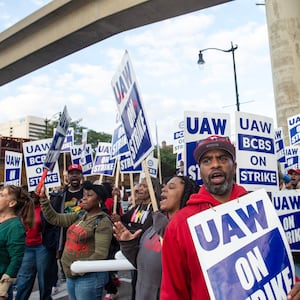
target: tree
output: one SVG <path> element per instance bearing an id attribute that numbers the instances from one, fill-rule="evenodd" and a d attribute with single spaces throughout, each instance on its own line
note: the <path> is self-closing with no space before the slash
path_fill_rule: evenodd
<path id="1" fill-rule="evenodd" d="M 99 142 L 106 142 L 110 143 L 112 139 L 112 135 L 108 134 L 104 132 L 97 132 L 93 130 L 89 130 L 88 133 L 88 143 L 92 145 L 92 149 L 96 149 Z"/>
<path id="2" fill-rule="evenodd" d="M 176 175 L 176 154 L 173 154 L 173 147 L 172 145 L 168 145 L 161 148 L 160 148 L 161 168 L 162 174 L 162 178 L 166 178 L 174 175 L 175 173 Z M 154 154 L 156 158 L 157 156 L 157 148 L 155 148 Z"/>
<path id="3" fill-rule="evenodd" d="M 88 143 L 91 144 L 93 150 L 95 151 L 99 142 L 111 142 L 112 137 L 113 136 L 104 132 L 97 132 L 93 130 L 89 129 L 88 131 L 87 138 Z M 87 129 L 87 127 L 81 126 L 80 123 L 83 120 L 81 119 L 70 122 L 70 127 L 74 129 L 74 144 L 77 145 L 81 145 L 82 143 L 82 133 L 84 129 Z M 53 137 L 53 132 L 54 128 L 56 128 L 58 124 L 58 121 L 53 121 L 49 122 L 46 118 L 45 123 L 45 133 L 39 138 L 49 138 Z"/>

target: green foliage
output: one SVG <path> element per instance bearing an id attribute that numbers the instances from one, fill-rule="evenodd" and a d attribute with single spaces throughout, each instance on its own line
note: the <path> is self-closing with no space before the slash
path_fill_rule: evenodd
<path id="1" fill-rule="evenodd" d="M 87 142 L 91 145 L 93 150 L 95 150 L 96 149 L 99 142 L 111 142 L 112 136 L 109 134 L 102 132 L 97 132 L 93 130 L 88 130 L 87 138 Z M 81 145 L 82 143 L 82 131 L 88 128 L 80 125 L 81 119 L 79 119 L 71 122 L 69 127 L 74 128 L 74 144 L 77 145 Z M 52 138 L 54 129 L 57 127 L 58 121 L 54 121 L 50 122 L 47 120 L 45 120 L 45 133 L 40 137 L 41 139 L 46 138 Z"/>
<path id="2" fill-rule="evenodd" d="M 162 174 L 162 178 L 166 178 L 176 174 L 176 154 L 173 154 L 173 147 L 174 146 L 170 145 L 159 149 L 161 150 L 160 151 L 161 166 Z M 154 154 L 156 158 L 157 156 L 157 148 L 155 148 Z"/>
<path id="3" fill-rule="evenodd" d="M 93 130 L 89 130 L 88 133 L 88 139 L 87 137 L 88 143 L 92 145 L 92 149 L 96 149 L 99 142 L 111 142 L 112 138 L 112 135 L 102 132 L 97 132 Z"/>

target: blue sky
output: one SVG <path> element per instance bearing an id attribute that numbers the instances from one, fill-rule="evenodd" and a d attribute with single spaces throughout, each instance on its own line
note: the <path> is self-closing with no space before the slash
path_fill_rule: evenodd
<path id="1" fill-rule="evenodd" d="M 66 105 L 73 120 L 82 119 L 81 125 L 97 131 L 112 133 L 115 126 L 116 106 L 111 85 L 111 80 L 119 65 L 125 50 L 128 50 L 138 81 L 143 103 L 154 141 L 155 141 L 155 123 L 157 124 L 159 144 L 164 139 L 168 144 L 172 143 L 172 137 L 177 122 L 183 120 L 183 111 L 216 112 L 230 113 L 233 133 L 234 129 L 235 94 L 231 53 L 210 50 L 203 53 L 206 62 L 200 69 L 197 65 L 198 53 L 200 49 L 211 47 L 229 49 L 231 41 L 239 46 L 235 53 L 238 85 L 241 111 L 262 115 L 274 118 L 276 128 L 274 98 L 268 37 L 265 11 L 265 7 L 255 5 L 264 2 L 257 0 L 238 0 L 228 3 L 121 33 L 64 58 L 1 87 L 0 98 L 1 111 L 0 122 L 31 115 L 50 119 Z M 16 0 L 0 1 L 0 32 L 51 1 Z"/>

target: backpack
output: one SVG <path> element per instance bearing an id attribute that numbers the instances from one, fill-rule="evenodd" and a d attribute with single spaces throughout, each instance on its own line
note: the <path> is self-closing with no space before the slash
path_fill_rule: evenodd
<path id="1" fill-rule="evenodd" d="M 110 245 L 107 259 L 115 259 L 115 255 L 120 249 L 120 245 L 118 240 L 112 234 L 112 237 Z M 94 233 L 99 223 L 103 218 L 107 218 L 111 221 L 109 217 L 110 216 L 102 215 L 98 215 L 94 222 Z M 86 213 L 84 212 L 86 211 L 82 210 L 78 213 L 78 217 L 81 218 Z"/>

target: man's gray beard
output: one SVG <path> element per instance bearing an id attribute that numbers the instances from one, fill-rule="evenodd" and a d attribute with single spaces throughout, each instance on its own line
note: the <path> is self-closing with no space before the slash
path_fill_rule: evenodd
<path id="1" fill-rule="evenodd" d="M 209 193 L 216 195 L 223 195 L 230 191 L 231 186 L 232 185 L 228 183 L 230 182 L 226 180 L 221 186 L 217 186 L 208 182 L 205 185 L 206 188 Z"/>

